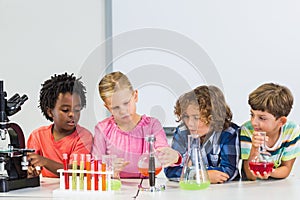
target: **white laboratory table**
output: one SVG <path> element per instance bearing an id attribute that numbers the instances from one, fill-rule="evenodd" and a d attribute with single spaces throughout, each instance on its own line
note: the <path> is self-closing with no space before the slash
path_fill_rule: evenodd
<path id="1" fill-rule="evenodd" d="M 248 181 L 240 181 L 230 182 L 223 184 L 212 184 L 207 189 L 195 191 L 181 190 L 177 182 L 171 182 L 166 180 L 165 177 L 157 177 L 157 184 L 166 184 L 166 190 L 159 192 L 152 192 L 140 191 L 137 199 L 147 200 L 148 199 L 172 199 L 176 200 L 183 199 L 192 199 L 211 200 L 215 199 L 223 200 L 244 199 L 242 200 L 264 199 L 281 200 L 285 198 L 295 200 L 300 198 L 300 177 L 298 176 L 290 175 L 288 178 L 280 180 L 270 180 Z M 75 193 L 68 193 L 62 197 L 53 195 L 53 191 L 59 189 L 59 179 L 41 178 L 41 187 L 28 188 L 10 191 L 5 193 L 0 193 L 0 198 L 4 200 L 13 199 L 20 199 L 24 200 L 35 199 L 82 199 L 86 200 L 99 199 L 104 199 L 108 200 L 113 199 L 133 199 L 132 197 L 136 194 L 138 185 L 140 181 L 139 179 L 126 179 L 122 180 L 122 187 L 120 191 L 116 191 L 112 193 L 107 193 L 103 196 L 100 192 L 92 194 L 88 192 L 83 192 L 79 194 Z M 145 186 L 149 183 L 146 178 L 143 184 Z"/>

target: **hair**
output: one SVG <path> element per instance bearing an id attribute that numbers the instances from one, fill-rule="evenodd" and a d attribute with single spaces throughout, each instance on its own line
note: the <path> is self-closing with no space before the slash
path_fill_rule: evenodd
<path id="1" fill-rule="evenodd" d="M 99 83 L 98 87 L 100 96 L 103 101 L 105 102 L 106 99 L 111 97 L 115 92 L 120 90 L 123 89 L 128 89 L 132 91 L 133 91 L 133 88 L 131 83 L 126 75 L 119 71 L 118 71 L 107 74 L 103 77 Z"/>
<path id="2" fill-rule="evenodd" d="M 293 96 L 291 92 L 287 87 L 272 83 L 265 83 L 250 93 L 248 100 L 248 103 L 253 110 L 258 110 L 267 112 L 271 114 L 277 119 L 283 116 L 287 117 L 289 114 L 292 108 L 293 104 Z"/>
<path id="3" fill-rule="evenodd" d="M 223 94 L 221 90 L 215 86 L 200 86 L 189 92 L 182 95 L 176 102 L 175 108 L 174 112 L 178 119 L 177 122 L 182 121 L 182 115 L 186 110 L 189 105 L 194 105 L 199 106 L 199 113 L 202 121 L 203 121 L 207 124 L 209 124 L 211 129 L 219 131 L 224 130 L 230 126 L 232 118 L 232 113 L 229 107 L 226 102 Z"/>
<path id="4" fill-rule="evenodd" d="M 47 110 L 50 109 L 54 109 L 58 98 L 59 94 L 63 94 L 68 93 L 74 94 L 75 93 L 79 95 L 81 100 L 81 108 L 85 107 L 86 105 L 86 89 L 82 82 L 80 80 L 81 78 L 77 79 L 75 78 L 77 77 L 73 76 L 73 73 L 69 75 L 66 73 L 59 75 L 55 74 L 49 79 L 44 82 L 40 91 L 39 107 L 40 107 L 42 113 L 48 120 L 53 121 L 53 119 L 48 115 Z"/>

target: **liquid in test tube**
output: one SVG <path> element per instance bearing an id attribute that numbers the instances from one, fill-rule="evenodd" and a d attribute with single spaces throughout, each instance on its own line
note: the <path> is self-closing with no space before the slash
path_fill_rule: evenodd
<path id="1" fill-rule="evenodd" d="M 80 154 L 80 171 L 81 171 L 79 175 L 79 188 L 80 190 L 84 190 L 84 172 L 83 172 L 85 165 L 85 154 Z"/>
<path id="2" fill-rule="evenodd" d="M 88 154 L 86 156 L 86 169 L 88 173 L 86 174 L 87 180 L 87 190 L 91 190 L 91 173 L 89 173 L 91 170 L 91 156 L 92 155 Z"/>
<path id="3" fill-rule="evenodd" d="M 76 190 L 77 188 L 77 173 L 74 171 L 77 170 L 77 162 L 78 156 L 77 154 L 73 154 L 72 170 L 74 170 L 72 173 L 72 190 Z"/>
<path id="4" fill-rule="evenodd" d="M 97 157 L 95 155 L 94 162 L 94 172 L 97 172 L 95 173 L 94 174 L 94 180 L 95 178 L 94 182 L 95 186 L 94 184 L 94 190 L 97 191 L 99 186 L 97 185 L 99 185 L 98 174 L 97 175 L 98 169 L 98 162 L 99 162 Z"/>
<path id="5" fill-rule="evenodd" d="M 102 174 L 102 191 L 106 191 L 106 175 L 104 174 Z M 104 163 L 102 163 L 101 168 L 102 172 L 106 172 L 106 164 Z"/>
<path id="6" fill-rule="evenodd" d="M 64 153 L 63 156 L 63 160 L 64 170 L 68 170 L 68 154 Z M 69 189 L 69 174 L 66 172 L 64 172 L 65 189 Z"/>

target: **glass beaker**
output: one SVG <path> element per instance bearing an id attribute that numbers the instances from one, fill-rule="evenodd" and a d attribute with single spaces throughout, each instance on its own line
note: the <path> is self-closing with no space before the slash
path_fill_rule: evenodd
<path id="1" fill-rule="evenodd" d="M 106 164 L 106 171 L 114 172 L 110 180 L 111 190 L 120 190 L 120 189 L 122 185 L 119 173 L 114 171 L 114 162 L 116 162 L 117 158 L 117 156 L 115 155 L 102 155 L 102 163 Z M 107 184 L 109 184 L 108 181 Z"/>
<path id="2" fill-rule="evenodd" d="M 146 136 L 146 141 L 149 142 L 148 148 L 146 148 L 146 151 L 140 157 L 138 161 L 138 169 L 141 174 L 146 177 L 149 177 L 149 163 L 150 159 L 154 159 L 151 157 L 154 157 L 155 169 L 155 175 L 159 174 L 161 172 L 162 168 L 161 162 L 158 159 L 155 152 L 153 145 L 155 139 L 153 135 L 149 135 L 151 136 Z"/>
<path id="3" fill-rule="evenodd" d="M 259 151 L 259 155 L 253 160 L 249 162 L 249 166 L 252 171 L 256 174 L 259 173 L 260 175 L 264 175 L 264 173 L 268 173 L 267 174 L 271 173 L 274 166 L 274 164 L 271 158 L 271 154 L 266 150 L 266 132 L 259 132 L 260 135 L 263 136 L 264 140 L 264 144 L 260 145 Z"/>
<path id="4" fill-rule="evenodd" d="M 179 185 L 181 189 L 188 190 L 199 190 L 207 188 L 210 184 L 210 180 L 209 180 L 206 168 L 206 166 L 204 165 L 201 153 L 201 149 L 200 136 L 197 134 L 190 134 L 192 135 L 188 135 L 188 154 L 183 167 L 180 179 Z"/>
<path id="5" fill-rule="evenodd" d="M 139 189 L 141 189 L 145 191 L 155 192 L 156 191 L 160 191 L 165 189 L 165 185 L 158 186 L 160 187 L 155 187 L 155 176 L 161 172 L 162 168 L 161 162 L 158 159 L 155 153 L 154 146 L 155 137 L 154 135 L 150 135 L 145 137 L 145 138 L 149 145 L 146 145 L 149 147 L 145 150 L 147 151 L 141 155 L 138 162 L 138 169 L 142 176 L 150 178 L 149 179 L 149 188 L 145 188 L 139 185 Z"/>

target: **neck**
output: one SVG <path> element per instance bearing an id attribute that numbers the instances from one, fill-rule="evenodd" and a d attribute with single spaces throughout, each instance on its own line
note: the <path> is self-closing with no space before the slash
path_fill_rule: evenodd
<path id="1" fill-rule="evenodd" d="M 121 130 L 126 131 L 130 131 L 134 129 L 137 125 L 141 119 L 141 116 L 137 114 L 135 114 L 132 119 L 129 123 L 123 124 L 116 122 L 116 123 Z"/>

